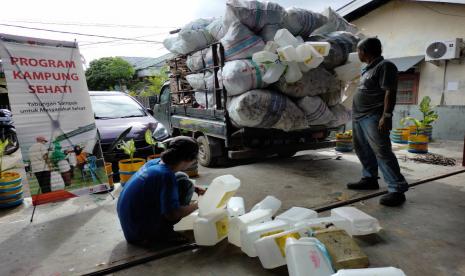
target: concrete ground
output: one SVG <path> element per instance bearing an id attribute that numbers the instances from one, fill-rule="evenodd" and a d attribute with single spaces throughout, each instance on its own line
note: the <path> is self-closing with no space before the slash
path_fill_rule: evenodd
<path id="1" fill-rule="evenodd" d="M 22 207 L 0 212 L 0 275 L 74 275 L 101 269 L 113 264 L 147 255 L 147 250 L 128 245 L 124 240 L 116 215 L 115 202 L 108 194 L 87 196 L 62 202 L 38 206 L 33 223 L 28 223 L 32 210 L 28 199 Z M 357 240 L 369 257 L 372 266 L 395 266 L 401 268 L 409 275 L 465 275 L 465 235 L 461 229 L 465 227 L 463 198 L 465 190 L 464 174 L 415 187 L 407 193 L 408 203 L 402 208 L 387 208 L 379 206 L 376 198 L 354 205 L 378 219 L 385 230 L 376 235 Z M 301 152 L 295 157 L 286 159 L 278 158 L 251 161 L 246 164 L 214 169 L 201 168 L 197 184 L 208 184 L 213 178 L 223 174 L 233 174 L 243 182 L 237 195 L 245 197 L 247 209 L 267 195 L 273 195 L 283 200 L 282 211 L 294 206 L 312 208 L 364 194 L 346 190 L 344 185 L 347 181 L 356 180 L 360 177 L 360 164 L 353 154 L 338 155 L 331 149 L 324 150 Z M 249 258 L 231 245 L 224 241 L 217 246 L 189 251 L 122 271 L 115 274 L 128 275 L 138 274 L 207 275 L 287 275 L 286 267 L 268 271 L 263 269 L 257 258 Z M 398 145 L 396 151 L 403 172 L 409 182 L 461 169 L 461 166 L 445 167 L 415 163 L 409 160 L 404 146 Z M 432 151 L 461 160 L 463 143 L 445 142 L 432 144 Z"/>

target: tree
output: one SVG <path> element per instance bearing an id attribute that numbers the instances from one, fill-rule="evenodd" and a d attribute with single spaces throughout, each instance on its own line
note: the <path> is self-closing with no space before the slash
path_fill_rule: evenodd
<path id="1" fill-rule="evenodd" d="M 90 62 L 89 68 L 85 73 L 89 90 L 108 90 L 117 85 L 125 84 L 134 77 L 135 71 L 131 64 L 121 58 L 117 57 L 106 57 Z"/>
<path id="2" fill-rule="evenodd" d="M 138 92 L 140 91 L 139 95 L 145 97 L 159 95 L 161 89 L 163 85 L 169 78 L 167 73 L 168 69 L 168 67 L 164 66 L 166 67 L 163 67 L 152 76 L 143 81 L 134 85 L 131 90 L 135 90 Z"/>

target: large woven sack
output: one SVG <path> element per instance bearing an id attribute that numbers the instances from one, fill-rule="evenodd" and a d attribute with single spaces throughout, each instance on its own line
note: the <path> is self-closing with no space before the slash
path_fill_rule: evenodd
<path id="1" fill-rule="evenodd" d="M 214 78 L 214 74 L 210 71 L 206 71 L 202 73 L 188 75 L 186 76 L 186 80 L 187 80 L 194 90 L 207 90 L 212 91 L 214 88 L 214 83 L 215 79 Z"/>
<path id="2" fill-rule="evenodd" d="M 336 119 L 326 104 L 322 100 L 322 99 L 316 96 L 307 96 L 297 101 L 298 106 L 304 113 L 307 125 L 309 126 L 316 125 L 325 125 L 329 124 Z"/>
<path id="3" fill-rule="evenodd" d="M 349 32 L 353 34 L 357 34 L 358 30 L 356 26 L 352 24 L 351 24 L 331 8 L 327 8 L 322 14 L 327 17 L 327 21 L 326 24 L 315 30 L 312 34 L 326 34 L 331 32 L 340 31 L 344 31 Z"/>
<path id="4" fill-rule="evenodd" d="M 303 77 L 298 81 L 294 83 L 287 83 L 284 77 L 281 77 L 279 81 L 275 85 L 276 89 L 289 96 L 295 98 L 301 98 L 307 96 L 314 96 L 330 92 L 339 89 L 340 83 L 333 74 L 323 68 L 315 68 L 303 74 Z"/>
<path id="5" fill-rule="evenodd" d="M 232 24 L 235 20 L 239 20 L 243 24 L 256 33 L 262 30 L 263 27 L 268 24 L 281 24 L 286 11 L 280 5 L 272 2 L 264 1 L 229 0 L 226 4 L 227 5 L 226 9 L 225 22 L 226 25 Z"/>
<path id="6" fill-rule="evenodd" d="M 206 27 L 207 31 L 212 35 L 216 42 L 222 39 L 226 33 L 228 28 L 225 25 L 222 17 L 216 19 Z"/>
<path id="7" fill-rule="evenodd" d="M 222 81 L 225 88 L 229 96 L 235 96 L 243 93 L 247 91 L 259 88 L 263 88 L 268 85 L 261 79 L 266 72 L 266 67 L 262 64 L 258 64 L 254 62 L 250 59 L 245 59 L 241 60 L 230 61 L 226 63 L 223 69 L 222 77 Z"/>
<path id="8" fill-rule="evenodd" d="M 248 28 L 239 22 L 235 21 L 230 25 L 226 34 L 221 40 L 225 53 L 225 60 L 228 61 L 234 60 L 251 58 L 254 53 L 263 50 L 265 45 L 262 39 L 249 30 Z"/>
<path id="9" fill-rule="evenodd" d="M 204 48 L 215 40 L 213 37 L 205 28 L 213 21 L 206 19 L 198 19 L 185 25 L 181 30 L 178 35 L 171 36 L 164 40 L 163 45 L 171 52 L 177 54 L 185 54 Z"/>
<path id="10" fill-rule="evenodd" d="M 338 89 L 336 89 L 320 95 L 318 96 L 329 106 L 327 107 L 332 107 L 342 102 L 342 88 Z"/>
<path id="11" fill-rule="evenodd" d="M 330 108 L 330 109 L 333 114 L 335 118 L 336 119 L 330 123 L 329 126 L 336 127 L 346 124 L 352 119 L 352 111 L 341 104 L 339 104 L 335 106 Z"/>
<path id="12" fill-rule="evenodd" d="M 275 91 L 261 89 L 259 90 L 252 90 L 230 99 L 228 105 L 228 109 L 229 115 L 234 124 L 239 127 L 268 128 L 272 128 L 287 131 L 302 129 L 306 127 L 303 112 L 289 99 L 285 96 Z"/>
<path id="13" fill-rule="evenodd" d="M 284 28 L 288 29 L 294 36 L 298 36 L 307 37 L 314 31 L 322 26 L 328 22 L 327 17 L 319 13 L 316 13 L 308 10 L 292 7 L 287 9 L 284 18 Z"/>

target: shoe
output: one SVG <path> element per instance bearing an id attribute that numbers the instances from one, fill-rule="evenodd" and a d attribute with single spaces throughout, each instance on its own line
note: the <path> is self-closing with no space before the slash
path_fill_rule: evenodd
<path id="1" fill-rule="evenodd" d="M 377 179 L 379 178 L 371 178 L 365 177 L 360 180 L 360 181 L 353 183 L 346 184 L 348 189 L 357 190 L 374 190 L 379 189 L 379 185 Z"/>
<path id="2" fill-rule="evenodd" d="M 380 202 L 381 205 L 383 205 L 391 207 L 399 206 L 403 204 L 406 200 L 404 193 L 395 192 L 391 192 L 381 197 Z"/>

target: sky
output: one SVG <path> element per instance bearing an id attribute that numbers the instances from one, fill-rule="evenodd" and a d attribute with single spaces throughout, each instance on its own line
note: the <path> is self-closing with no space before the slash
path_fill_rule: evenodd
<path id="1" fill-rule="evenodd" d="M 4 0 L 1 5 L 2 13 L 0 20 L 0 33 L 72 41 L 77 40 L 82 55 L 87 63 L 98 58 L 112 56 L 158 57 L 168 52 L 161 43 L 168 35 L 169 31 L 176 29 L 197 18 L 209 18 L 223 16 L 226 0 L 136 0 L 130 1 L 112 0 L 82 0 L 74 1 L 52 0 L 26 0 L 18 1 Z M 343 6 L 349 0 L 276 0 L 275 2 L 286 8 L 294 6 L 320 12 L 329 6 L 336 8 Z M 81 35 L 57 33 L 6 26 L 1 24 L 79 33 L 115 37 L 111 38 L 94 37 Z M 144 41 L 136 41 L 122 40 L 118 38 L 130 38 Z"/>

